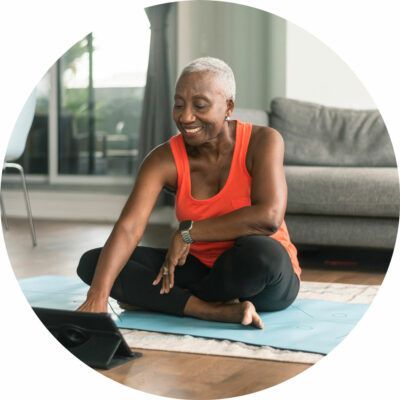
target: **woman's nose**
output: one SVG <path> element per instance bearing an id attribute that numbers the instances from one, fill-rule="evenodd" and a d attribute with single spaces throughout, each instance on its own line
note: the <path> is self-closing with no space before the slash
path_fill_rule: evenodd
<path id="1" fill-rule="evenodd" d="M 195 117 L 192 111 L 191 107 L 184 107 L 182 110 L 180 117 L 180 121 L 184 123 L 186 123 L 191 122 L 195 120 Z"/>

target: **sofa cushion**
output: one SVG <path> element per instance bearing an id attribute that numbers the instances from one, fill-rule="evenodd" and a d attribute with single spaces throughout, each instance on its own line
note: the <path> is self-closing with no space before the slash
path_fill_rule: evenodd
<path id="1" fill-rule="evenodd" d="M 292 242 L 297 246 L 300 244 L 313 245 L 354 247 L 367 247 L 393 250 L 396 240 L 398 228 L 398 219 L 392 218 L 373 218 L 357 217 L 325 216 L 309 215 L 306 217 L 299 215 L 288 215 L 285 219 Z"/>
<path id="2" fill-rule="evenodd" d="M 378 110 L 354 110 L 329 107 L 297 100 L 282 98 L 276 98 L 271 103 L 270 126 L 279 131 L 285 140 L 285 165 L 355 166 L 368 166 L 395 167 L 396 163 L 394 152 L 386 127 Z"/>
<path id="3" fill-rule="evenodd" d="M 264 126 L 268 126 L 268 115 L 266 111 L 254 109 L 245 109 L 235 108 L 232 115 L 232 119 L 237 119 L 243 122 L 247 122 L 251 123 L 255 125 Z"/>
<path id="4" fill-rule="evenodd" d="M 285 166 L 285 172 L 288 188 L 287 214 L 303 214 L 326 215 L 381 217 L 398 217 L 400 202 L 398 173 L 396 168 L 333 167 Z"/>

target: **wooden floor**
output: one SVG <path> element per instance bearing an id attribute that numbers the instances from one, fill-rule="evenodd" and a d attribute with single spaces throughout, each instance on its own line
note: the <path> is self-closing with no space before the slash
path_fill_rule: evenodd
<path id="1" fill-rule="evenodd" d="M 108 371 L 98 371 L 104 375 L 123 384 L 146 392 L 168 397 L 191 399 L 214 399 L 232 397 L 248 394 L 276 385 L 302 372 L 311 365 L 306 364 L 269 361 L 162 351 L 133 349 L 142 353 L 142 357 Z M 75 269 L 80 256 L 87 249 L 102 246 L 112 228 L 110 224 L 52 221 L 35 221 L 38 244 L 37 248 L 32 247 L 27 220 L 9 219 L 9 230 L 4 233 L 9 258 L 17 279 L 45 274 L 52 274 L 66 276 L 75 276 Z M 299 248 L 299 259 L 303 270 L 302 279 L 310 281 L 337 282 L 359 284 L 381 284 L 391 257 L 390 252 L 358 250 Z M 151 226 L 146 231 L 142 244 L 167 248 L 172 233 L 169 228 L 162 226 Z"/>

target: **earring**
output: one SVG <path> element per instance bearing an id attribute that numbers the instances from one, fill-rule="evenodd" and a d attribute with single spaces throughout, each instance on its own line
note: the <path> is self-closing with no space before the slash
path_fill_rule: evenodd
<path id="1" fill-rule="evenodd" d="M 230 117 L 228 116 L 226 116 L 225 119 L 225 121 L 230 121 Z"/>

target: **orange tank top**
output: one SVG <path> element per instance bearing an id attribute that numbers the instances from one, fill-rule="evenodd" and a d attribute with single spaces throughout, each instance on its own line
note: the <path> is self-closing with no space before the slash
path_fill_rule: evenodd
<path id="1" fill-rule="evenodd" d="M 182 134 L 177 134 L 169 140 L 176 166 L 178 178 L 175 206 L 175 210 L 178 221 L 189 220 L 195 221 L 219 216 L 233 211 L 237 209 L 251 205 L 251 186 L 252 178 L 246 168 L 246 154 L 251 134 L 252 124 L 236 121 L 236 135 L 234 151 L 229 174 L 225 185 L 217 194 L 210 198 L 199 201 L 191 196 L 191 183 L 189 162 Z M 224 251 L 233 246 L 234 241 L 221 241 L 217 242 L 196 242 L 191 244 L 189 252 L 207 266 L 212 267 L 215 261 Z M 290 240 L 285 221 L 284 220 L 277 232 L 270 236 L 281 243 L 289 254 L 295 273 L 300 277 L 301 271 L 297 257 L 297 250 Z"/>

